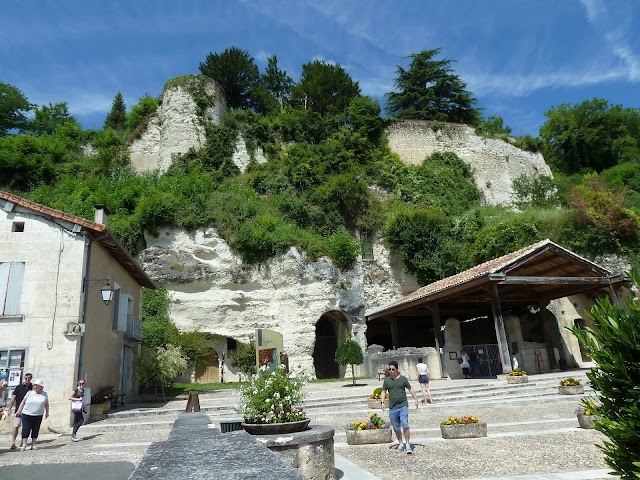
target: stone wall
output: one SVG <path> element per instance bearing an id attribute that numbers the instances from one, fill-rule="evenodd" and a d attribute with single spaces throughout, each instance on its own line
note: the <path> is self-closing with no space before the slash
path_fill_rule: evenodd
<path id="1" fill-rule="evenodd" d="M 441 124 L 442 128 L 436 129 L 427 122 L 415 120 L 393 122 L 387 129 L 390 147 L 404 163 L 418 165 L 428 156 L 437 151 L 450 151 L 455 153 L 472 167 L 477 187 L 483 193 L 485 203 L 493 205 L 498 204 L 509 204 L 512 200 L 512 181 L 522 174 L 553 176 L 541 153 L 533 153 L 524 151 L 503 140 L 485 138 L 476 135 L 473 127 L 460 124 Z"/>
<path id="2" fill-rule="evenodd" d="M 152 116 L 146 128 L 140 138 L 134 140 L 129 147 L 131 163 L 137 174 L 156 169 L 166 171 L 171 164 L 172 155 L 185 153 L 191 148 L 199 149 L 206 141 L 204 123 L 209 122 L 216 124 L 220 124 L 223 114 L 227 110 L 224 92 L 218 84 L 210 79 L 205 79 L 204 84 L 204 91 L 211 101 L 211 106 L 205 110 L 203 118 L 198 116 L 196 103 L 185 86 L 178 85 L 167 89 L 162 96 L 162 101 L 157 113 Z"/>
<path id="3" fill-rule="evenodd" d="M 167 288 L 171 294 L 170 316 L 179 328 L 184 330 L 199 327 L 204 331 L 246 342 L 250 339 L 256 328 L 271 328 L 283 334 L 285 351 L 289 356 L 289 364 L 314 374 L 313 355 L 315 343 L 315 325 L 324 313 L 339 312 L 348 320 L 351 335 L 362 347 L 366 349 L 366 326 L 363 318 L 365 306 L 388 302 L 408 294 L 417 284 L 413 278 L 403 273 L 401 267 L 394 259 L 387 256 L 388 250 L 381 246 L 376 246 L 376 259 L 357 263 L 351 270 L 342 272 L 325 257 L 312 261 L 306 255 L 293 248 L 258 267 L 246 266 L 242 261 L 217 234 L 216 230 L 211 228 L 190 234 L 178 230 L 166 229 L 160 231 L 159 237 L 147 237 L 148 248 L 142 252 L 143 268 L 159 286 Z M 235 379 L 235 374 L 230 370 L 228 380 Z M 223 352 L 228 359 L 228 351 L 217 351 L 219 357 Z"/>

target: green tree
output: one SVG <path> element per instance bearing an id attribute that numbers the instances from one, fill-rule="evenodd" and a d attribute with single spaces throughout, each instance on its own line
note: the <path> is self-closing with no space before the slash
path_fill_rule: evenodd
<path id="1" fill-rule="evenodd" d="M 8 134 L 11 130 L 16 129 L 21 130 L 26 128 L 29 122 L 26 114 L 35 107 L 30 103 L 22 92 L 18 88 L 0 81 L 0 136 Z"/>
<path id="2" fill-rule="evenodd" d="M 343 113 L 352 100 L 360 95 L 360 89 L 357 81 L 353 81 L 347 72 L 338 64 L 331 64 L 321 60 L 315 60 L 314 62 L 303 65 L 300 82 L 294 87 L 293 98 L 297 106 L 312 110 L 323 115 L 330 113 Z"/>
<path id="3" fill-rule="evenodd" d="M 229 361 L 232 367 L 237 368 L 246 375 L 256 375 L 256 354 L 255 343 L 252 339 L 248 344 L 238 344 L 235 354 L 231 357 Z"/>
<path id="4" fill-rule="evenodd" d="M 500 116 L 491 115 L 486 118 L 481 118 L 479 126 L 477 130 L 480 134 L 489 136 L 506 135 L 511 135 L 511 127 L 504 125 L 504 119 Z"/>
<path id="5" fill-rule="evenodd" d="M 555 183 L 552 177 L 541 175 L 528 175 L 524 173 L 513 180 L 512 187 L 514 192 L 512 195 L 514 206 L 519 209 L 524 209 L 528 207 L 537 208 L 551 208 L 557 206 L 560 202 Z"/>
<path id="6" fill-rule="evenodd" d="M 475 125 L 479 120 L 479 111 L 474 107 L 477 102 L 473 94 L 466 90 L 466 84 L 454 73 L 451 67 L 453 60 L 443 59 L 438 60 L 434 58 L 442 50 L 439 48 L 410 55 L 411 62 L 407 71 L 398 65 L 395 85 L 398 91 L 387 93 L 387 111 L 396 118 L 429 120 L 465 123 Z"/>
<path id="7" fill-rule="evenodd" d="M 66 101 L 57 103 L 45 105 L 35 108 L 34 119 L 28 125 L 25 130 L 38 135 L 45 133 L 52 134 L 56 133 L 57 129 L 64 125 L 72 125 L 79 127 L 77 120 L 69 114 Z"/>
<path id="8" fill-rule="evenodd" d="M 209 53 L 204 62 L 200 64 L 199 68 L 202 74 L 216 81 L 224 89 L 228 109 L 252 108 L 252 93 L 259 79 L 259 71 L 252 56 L 248 52 L 232 46 L 221 53 Z"/>
<path id="9" fill-rule="evenodd" d="M 625 108 L 619 105 L 610 105 L 606 100 L 595 98 L 576 105 L 563 104 L 546 112 L 547 121 L 540 129 L 540 134 L 544 142 L 543 152 L 546 160 L 555 168 L 567 174 L 577 173 L 600 172 L 605 169 L 638 157 L 640 153 L 640 110 Z"/>
<path id="10" fill-rule="evenodd" d="M 111 129 L 118 132 L 122 132 L 124 130 L 126 121 L 126 107 L 121 92 L 118 92 L 115 97 L 112 103 L 112 107 L 106 118 L 104 125 L 104 129 Z"/>
<path id="11" fill-rule="evenodd" d="M 275 97 L 280 109 L 284 109 L 285 104 L 289 101 L 294 83 L 293 79 L 287 75 L 287 72 L 279 68 L 278 63 L 277 56 L 274 55 L 267 58 L 268 63 L 265 72 L 262 76 L 262 82 L 265 90 Z"/>
<path id="12" fill-rule="evenodd" d="M 364 360 L 362 348 L 360 346 L 357 342 L 351 339 L 348 339 L 337 347 L 335 355 L 335 359 L 337 363 L 344 366 L 351 365 L 352 376 L 352 380 L 354 387 L 356 383 L 355 378 L 354 365 L 358 365 L 362 364 Z"/>
<path id="13" fill-rule="evenodd" d="M 597 446 L 604 452 L 606 463 L 623 479 L 640 479 L 640 390 L 637 385 L 640 374 L 640 307 L 630 296 L 621 306 L 612 304 L 609 297 L 601 297 L 590 311 L 591 326 L 584 328 L 574 326 L 571 330 L 597 365 L 586 373 L 600 403 L 596 408 L 596 413 L 601 419 L 595 422 L 595 428 L 609 439 Z M 640 273 L 635 268 L 631 271 L 630 276 L 636 288 L 640 287 Z"/>
<path id="14" fill-rule="evenodd" d="M 149 95 L 146 92 L 140 99 L 138 103 L 132 107 L 126 118 L 125 126 L 128 131 L 131 132 L 135 131 L 139 126 L 144 125 L 151 115 L 157 111 L 158 103 L 158 99 Z"/>

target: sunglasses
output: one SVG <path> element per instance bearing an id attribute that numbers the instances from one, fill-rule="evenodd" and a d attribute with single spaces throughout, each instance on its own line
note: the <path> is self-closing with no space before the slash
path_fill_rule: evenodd
<path id="1" fill-rule="evenodd" d="M 78 385 L 85 385 L 85 383 L 83 382 L 79 382 Z"/>
<path id="2" fill-rule="evenodd" d="M 389 371 L 396 371 L 396 368 L 392 367 L 388 368 Z"/>

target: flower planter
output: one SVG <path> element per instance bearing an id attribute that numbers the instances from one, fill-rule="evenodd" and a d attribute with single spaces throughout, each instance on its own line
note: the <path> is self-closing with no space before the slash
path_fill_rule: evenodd
<path id="1" fill-rule="evenodd" d="M 519 384 L 528 383 L 528 377 L 527 375 L 523 375 L 521 376 L 508 376 L 506 377 L 508 385 L 509 384 Z"/>
<path id="2" fill-rule="evenodd" d="M 392 439 L 392 428 L 388 428 L 384 429 L 374 429 L 357 431 L 357 430 L 346 430 L 347 442 L 350 445 L 376 444 L 385 443 L 391 443 Z"/>
<path id="3" fill-rule="evenodd" d="M 594 427 L 594 421 L 600 420 L 598 416 L 590 415 L 577 415 L 577 417 L 580 428 L 587 429 L 593 429 Z"/>
<path id="4" fill-rule="evenodd" d="M 479 423 L 460 424 L 444 425 L 440 425 L 441 433 L 444 439 L 478 438 L 487 436 L 487 424 L 484 422 L 477 422 Z"/>
<path id="5" fill-rule="evenodd" d="M 369 409 L 380 409 L 381 407 L 381 400 L 379 399 L 373 399 L 369 398 L 367 404 Z M 389 399 L 385 399 L 385 409 L 389 409 Z"/>
<path id="6" fill-rule="evenodd" d="M 107 418 L 107 414 L 110 410 L 111 406 L 110 400 L 105 402 L 92 404 L 89 405 L 89 420 L 92 421 L 102 420 Z"/>
<path id="7" fill-rule="evenodd" d="M 558 390 L 559 394 L 568 395 L 575 395 L 584 394 L 584 388 L 581 384 L 576 386 L 558 386 Z"/>
<path id="8" fill-rule="evenodd" d="M 310 419 L 300 420 L 302 421 L 280 423 L 258 424 L 253 424 L 241 423 L 242 426 L 247 433 L 254 435 L 261 435 L 284 434 L 299 432 L 304 431 L 310 422 Z"/>

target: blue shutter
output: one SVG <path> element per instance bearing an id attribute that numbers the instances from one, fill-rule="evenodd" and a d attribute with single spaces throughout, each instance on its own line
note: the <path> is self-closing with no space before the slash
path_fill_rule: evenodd
<path id="1" fill-rule="evenodd" d="M 0 315 L 5 315 L 5 310 L 6 296 L 9 276 L 10 266 L 12 264 L 8 263 L 0 263 Z"/>
<path id="2" fill-rule="evenodd" d="M 3 314 L 7 316 L 15 316 L 20 315 L 20 305 L 24 274 L 25 264 L 20 262 L 13 262 L 11 263 L 2 265 L 9 265 L 8 280 L 3 284 L 6 284 L 5 290 Z M 0 273 L 0 282 L 3 278 L 2 273 Z"/>

